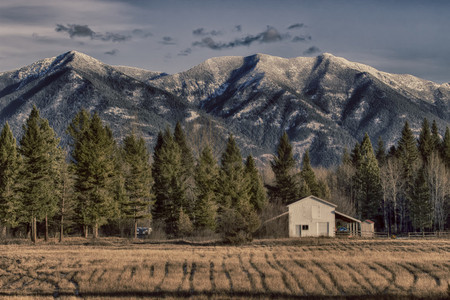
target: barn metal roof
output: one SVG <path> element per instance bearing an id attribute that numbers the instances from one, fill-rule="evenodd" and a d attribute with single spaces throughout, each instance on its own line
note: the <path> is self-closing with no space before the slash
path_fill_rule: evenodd
<path id="1" fill-rule="evenodd" d="M 349 219 L 352 221 L 356 222 L 361 223 L 361 221 L 357 219 L 342 213 L 341 213 L 337 211 L 335 211 L 335 214 L 344 218 Z"/>
<path id="2" fill-rule="evenodd" d="M 311 195 L 298 200 L 294 202 L 287 205 L 287 207 L 288 207 L 299 202 L 304 200 L 308 198 L 311 198 L 315 200 L 331 206 L 336 208 L 337 206 L 337 205 L 327 201 L 315 196 Z"/>

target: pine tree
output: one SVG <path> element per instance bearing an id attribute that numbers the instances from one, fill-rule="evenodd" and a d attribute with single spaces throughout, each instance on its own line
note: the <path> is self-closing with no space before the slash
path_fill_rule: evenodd
<path id="1" fill-rule="evenodd" d="M 114 201 L 114 188 L 113 183 L 115 167 L 115 157 L 117 148 L 111 132 L 108 126 L 104 126 L 100 118 L 96 112 L 86 120 L 86 111 L 80 111 L 73 120 L 68 130 L 74 142 L 74 148 L 72 152 L 73 162 L 72 166 L 75 173 L 75 189 L 77 196 L 77 213 L 81 223 L 84 227 L 86 237 L 87 235 L 87 226 L 92 226 L 94 239 L 98 237 L 98 227 L 106 223 L 116 210 L 116 204 Z M 71 130 L 74 128 L 78 130 Z"/>
<path id="2" fill-rule="evenodd" d="M 439 132 L 436 121 L 434 119 L 432 125 L 431 130 L 431 134 L 432 146 L 433 150 L 431 151 L 441 151 L 441 139 L 439 135 Z"/>
<path id="3" fill-rule="evenodd" d="M 427 180 L 426 172 L 427 172 L 425 168 L 421 168 L 418 172 L 415 182 L 414 191 L 414 196 L 412 200 L 411 206 L 412 222 L 414 228 L 423 232 L 425 228 L 429 228 L 433 225 L 431 224 L 432 216 L 432 205 L 430 199 L 430 189 Z"/>
<path id="4" fill-rule="evenodd" d="M 309 150 L 306 150 L 302 160 L 301 177 L 305 182 L 311 192 L 311 194 L 317 197 L 321 197 L 321 192 L 314 172 L 311 166 L 310 161 L 309 154 Z"/>
<path id="5" fill-rule="evenodd" d="M 0 134 L 0 225 L 4 225 L 4 232 L 6 235 L 6 226 L 15 228 L 20 222 L 21 213 L 24 209 L 21 205 L 20 198 L 18 194 L 18 178 L 21 161 L 18 151 L 16 141 L 10 129 L 8 122 L 6 122 Z"/>
<path id="6" fill-rule="evenodd" d="M 256 167 L 253 157 L 249 155 L 246 160 L 245 167 L 245 172 L 249 180 L 250 188 L 250 202 L 255 210 L 259 212 L 264 208 L 267 203 L 267 194 L 263 184 L 262 179 Z"/>
<path id="7" fill-rule="evenodd" d="M 73 189 L 74 181 L 73 174 L 69 171 L 68 156 L 68 152 L 61 149 L 56 159 L 56 184 L 55 193 L 58 199 L 58 211 L 55 217 L 59 218 L 60 232 L 59 242 L 63 242 L 65 228 L 73 224 L 74 210 L 75 203 L 74 198 L 74 193 Z"/>
<path id="8" fill-rule="evenodd" d="M 152 189 L 155 196 L 155 203 L 153 211 L 154 220 L 161 222 L 165 227 L 166 234 L 175 235 L 179 232 L 177 226 L 179 218 L 180 209 L 186 210 L 183 206 L 186 202 L 186 190 L 182 176 L 183 169 L 182 166 L 182 158 L 181 149 L 175 141 L 171 133 L 169 128 L 166 128 L 164 134 L 160 133 L 155 147 L 152 171 L 154 182 Z"/>
<path id="9" fill-rule="evenodd" d="M 359 198 L 361 205 L 360 215 L 364 218 L 374 219 L 380 216 L 379 212 L 380 202 L 382 198 L 382 194 L 379 165 L 374 153 L 370 139 L 367 133 L 366 133 L 360 147 L 361 151 L 361 160 L 360 167 L 358 171 L 360 178 L 360 183 Z"/>
<path id="10" fill-rule="evenodd" d="M 445 164 L 446 167 L 450 169 L 450 131 L 448 126 L 447 125 L 446 129 L 442 143 L 441 150 L 441 155 Z"/>
<path id="11" fill-rule="evenodd" d="M 384 164 L 387 158 L 387 156 L 385 146 L 381 136 L 379 136 L 378 140 L 376 153 L 376 157 L 380 166 Z"/>
<path id="12" fill-rule="evenodd" d="M 193 173 L 195 164 L 191 149 L 188 144 L 186 140 L 186 135 L 178 121 L 175 127 L 173 136 L 174 140 L 177 144 L 181 152 L 181 179 L 185 188 L 185 203 L 182 203 L 184 210 L 190 218 L 193 218 L 194 200 L 195 195 L 194 188 L 194 179 L 192 175 Z"/>
<path id="13" fill-rule="evenodd" d="M 421 130 L 418 141 L 418 148 L 422 158 L 423 163 L 427 163 L 429 158 L 435 147 L 431 134 L 428 121 L 426 118 L 424 118 Z"/>
<path id="14" fill-rule="evenodd" d="M 57 139 L 53 130 L 49 125 L 47 120 L 40 117 L 38 109 L 34 106 L 23 128 L 24 133 L 20 142 L 20 152 L 23 158 L 23 167 L 20 173 L 23 206 L 27 216 L 31 221 L 32 233 L 31 240 L 36 243 L 36 222 L 41 221 L 45 219 L 45 239 L 48 240 L 48 218 L 52 216 L 56 212 L 58 200 L 54 193 L 55 185 L 55 159 L 58 152 L 59 139 Z"/>
<path id="15" fill-rule="evenodd" d="M 194 209 L 194 225 L 197 230 L 201 230 L 205 229 L 214 230 L 216 229 L 217 201 L 217 195 L 219 175 L 219 169 L 213 155 L 210 147 L 206 146 L 201 152 L 194 174 L 196 199 Z"/>
<path id="16" fill-rule="evenodd" d="M 152 201 L 151 188 L 152 178 L 151 176 L 150 155 L 148 151 L 143 138 L 137 138 L 133 133 L 124 138 L 123 153 L 125 164 L 125 189 L 128 200 L 122 208 L 125 212 L 125 217 L 132 218 L 134 221 L 134 237 L 137 238 L 137 224 L 139 219 L 147 218 L 151 217 L 150 211 L 151 199 Z"/>
<path id="17" fill-rule="evenodd" d="M 415 174 L 418 167 L 419 156 L 419 152 L 417 148 L 416 141 L 407 121 L 406 121 L 402 131 L 401 137 L 398 143 L 396 154 L 401 166 L 402 173 L 403 187 L 399 200 L 400 216 L 400 231 L 408 230 L 410 209 L 411 202 L 414 195 Z"/>
<path id="18" fill-rule="evenodd" d="M 299 199 L 299 186 L 296 179 L 295 170 L 295 161 L 293 156 L 292 147 L 289 141 L 288 134 L 284 132 L 279 142 L 277 149 L 277 154 L 271 162 L 271 167 L 275 175 L 276 184 L 271 196 L 271 198 L 280 199 L 283 204 L 287 204 Z"/>
<path id="19" fill-rule="evenodd" d="M 237 243 L 247 241 L 252 239 L 252 235 L 259 226 L 259 220 L 253 207 L 250 202 L 250 187 L 248 179 L 245 172 L 240 151 L 232 135 L 230 135 L 224 152 L 221 159 L 221 166 L 219 184 L 219 227 L 225 240 L 232 243 Z M 225 228 L 231 223 L 235 225 L 230 228 Z"/>

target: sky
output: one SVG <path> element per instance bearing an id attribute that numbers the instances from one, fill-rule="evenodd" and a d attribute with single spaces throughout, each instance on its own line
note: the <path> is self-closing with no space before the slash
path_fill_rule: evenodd
<path id="1" fill-rule="evenodd" d="M 257 0 L 79 0 L 0 0 L 0 72 L 16 69 L 44 58 L 56 56 L 71 50 L 82 52 L 111 65 L 124 65 L 172 74 L 187 70 L 209 58 L 221 56 L 245 56 L 260 53 L 288 58 L 302 56 L 316 56 L 326 52 L 349 60 L 366 64 L 385 72 L 410 74 L 439 83 L 450 82 L 450 1 L 442 0 L 395 0 Z"/>

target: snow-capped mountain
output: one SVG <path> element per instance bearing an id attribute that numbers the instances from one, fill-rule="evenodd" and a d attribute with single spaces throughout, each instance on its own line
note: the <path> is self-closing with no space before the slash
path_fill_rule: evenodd
<path id="1" fill-rule="evenodd" d="M 37 105 L 41 112 L 61 136 L 76 112 L 82 108 L 98 111 L 119 138 L 128 130 L 138 129 L 152 146 L 158 131 L 179 121 L 184 124 L 192 139 L 198 138 L 207 131 L 209 137 L 223 141 L 230 132 L 236 136 L 244 155 L 252 153 L 263 161 L 272 156 L 283 130 L 287 130 L 299 158 L 309 147 L 313 164 L 327 166 L 337 163 L 345 145 L 350 148 L 368 132 L 374 143 L 380 135 L 388 146 L 396 142 L 406 119 L 414 130 L 418 131 L 424 117 L 437 122 L 442 133 L 450 122 L 450 84 L 440 85 L 408 75 L 398 75 L 381 72 L 371 67 L 326 54 L 313 58 L 300 57 L 289 59 L 260 54 L 247 57 L 225 57 L 211 58 L 187 71 L 172 75 L 123 66 L 110 66 L 79 52 L 72 51 L 53 58 L 45 59 L 15 71 L 0 73 L 0 122 L 8 121 L 17 135 L 33 104 Z"/>

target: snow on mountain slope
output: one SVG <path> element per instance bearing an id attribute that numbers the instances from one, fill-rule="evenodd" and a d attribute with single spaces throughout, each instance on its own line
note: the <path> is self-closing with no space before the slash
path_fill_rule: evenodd
<path id="1" fill-rule="evenodd" d="M 222 57 L 212 58 L 184 72 L 172 75 L 124 66 L 110 66 L 82 53 L 71 51 L 56 57 L 41 60 L 21 69 L 0 74 L 0 121 L 9 121 L 14 131 L 18 133 L 33 104 L 37 105 L 43 116 L 47 118 L 61 137 L 76 112 L 83 108 L 98 112 L 119 139 L 131 128 L 139 129 L 152 147 L 158 131 L 179 121 L 183 123 L 191 135 L 193 146 L 202 146 L 201 135 L 224 142 L 229 133 L 233 133 L 242 148 L 244 155 L 252 154 L 263 161 L 273 153 L 283 131 L 287 131 L 299 159 L 309 147 L 313 164 L 327 166 L 338 163 L 344 147 L 351 147 L 368 132 L 373 142 L 381 135 L 388 147 L 397 141 L 405 120 L 409 121 L 412 128 L 417 131 L 424 117 L 436 121 L 442 133 L 450 121 L 450 84 L 440 85 L 408 75 L 389 74 L 359 63 L 355 63 L 326 53 L 317 57 L 282 58 L 258 53 L 247 57 Z"/>

